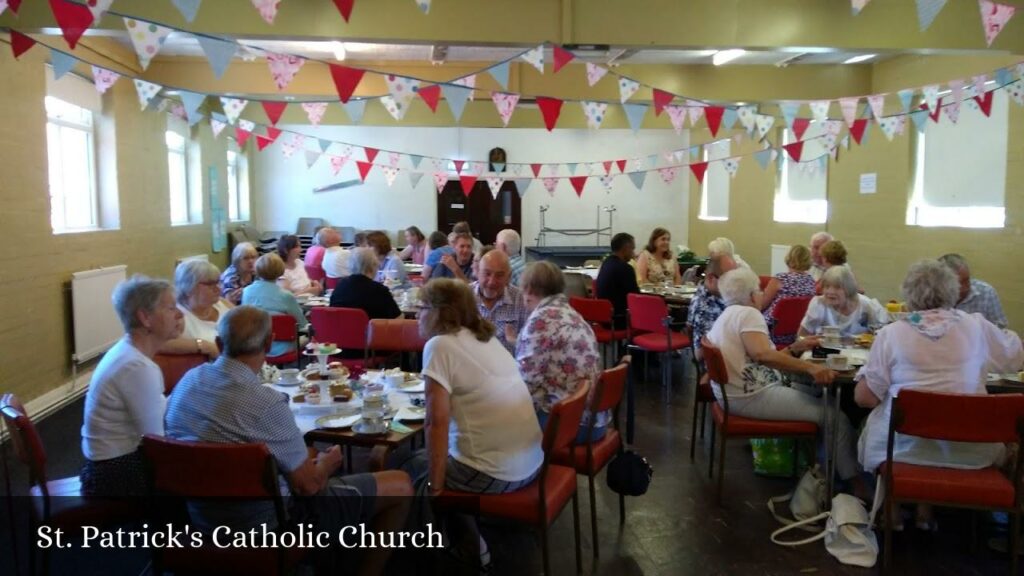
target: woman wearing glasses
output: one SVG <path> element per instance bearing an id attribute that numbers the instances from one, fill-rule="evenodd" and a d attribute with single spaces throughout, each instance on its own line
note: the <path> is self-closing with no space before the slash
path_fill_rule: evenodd
<path id="1" fill-rule="evenodd" d="M 169 341 L 159 351 L 166 354 L 179 354 L 202 353 L 212 359 L 220 355 L 215 342 L 217 334 L 216 325 L 222 314 L 234 306 L 221 296 L 220 270 L 210 262 L 193 260 L 183 262 L 176 268 L 174 280 L 177 297 L 177 305 L 184 315 L 184 329 L 180 337 Z"/>

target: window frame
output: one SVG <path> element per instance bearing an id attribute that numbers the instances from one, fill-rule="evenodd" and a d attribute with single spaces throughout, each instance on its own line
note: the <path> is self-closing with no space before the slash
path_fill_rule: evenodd
<path id="1" fill-rule="evenodd" d="M 813 224 L 827 224 L 829 210 L 828 193 L 829 189 L 828 184 L 829 171 L 827 163 L 824 172 L 821 176 L 824 180 L 824 188 L 823 199 L 817 200 L 792 200 L 789 193 L 791 164 L 795 164 L 782 146 L 790 144 L 790 136 L 796 137 L 790 129 L 781 128 L 779 154 L 782 159 L 778 172 L 777 183 L 773 203 L 773 222 L 780 223 Z"/>
<path id="2" fill-rule="evenodd" d="M 251 192 L 248 177 L 248 157 L 243 149 L 237 146 L 237 142 L 229 137 L 229 143 L 226 153 L 227 166 L 226 173 L 228 184 L 228 221 L 234 223 L 251 221 Z"/>
<path id="3" fill-rule="evenodd" d="M 711 174 L 712 166 L 719 164 L 718 160 L 730 157 L 732 144 L 731 139 L 726 139 L 713 142 L 702 146 L 702 160 L 707 163 L 704 177 L 701 183 L 701 190 L 700 207 L 698 215 L 698 219 L 705 221 L 720 222 L 724 222 L 729 220 L 731 197 L 731 177 L 726 173 L 725 193 L 726 195 L 724 216 L 708 214 L 708 197 L 710 190 Z M 710 158 L 710 147 L 714 145 L 721 145 L 723 142 L 730 147 L 722 158 L 716 158 L 713 162 Z"/>
<path id="4" fill-rule="evenodd" d="M 52 95 L 48 94 L 44 98 L 44 106 L 46 117 L 48 192 L 50 200 L 50 215 L 51 227 L 54 234 L 78 233 L 101 230 L 99 198 L 99 169 L 97 160 L 96 139 L 97 120 L 95 111 Z M 55 193 L 53 178 L 54 171 L 58 170 L 63 173 L 64 158 L 62 142 L 64 138 L 60 136 L 64 130 L 74 130 L 85 134 L 88 173 L 87 184 L 88 188 L 89 224 L 85 226 L 69 226 L 67 214 L 68 197 L 63 177 L 61 180 L 59 193 Z M 49 100 L 58 102 L 64 106 L 70 106 L 88 113 L 89 123 L 78 122 L 53 114 L 47 105 Z M 60 206 L 60 226 L 56 221 L 58 201 Z M 54 130 L 60 140 L 55 143 L 51 137 Z M 54 167 L 54 159 L 60 160 L 60 167 Z M 55 159 L 54 146 L 59 149 Z"/>

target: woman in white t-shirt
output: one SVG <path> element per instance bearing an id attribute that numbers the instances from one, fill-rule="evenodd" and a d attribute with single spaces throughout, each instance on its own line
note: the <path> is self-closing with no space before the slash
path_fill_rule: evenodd
<path id="1" fill-rule="evenodd" d="M 755 302 L 759 292 L 759 278 L 749 269 L 739 268 L 728 272 L 719 279 L 718 288 L 727 306 L 707 334 L 706 339 L 712 345 L 720 349 L 728 375 L 728 383 L 712 382 L 715 397 L 722 403 L 722 385 L 728 394 L 730 412 L 741 416 L 769 420 L 807 421 L 821 424 L 824 420 L 821 400 L 783 384 L 780 371 L 807 374 L 817 384 L 829 384 L 835 376 L 834 372 L 821 365 L 803 361 L 793 357 L 819 343 L 817 338 L 806 338 L 783 350 L 776 350 L 770 339 L 767 325 Z M 838 413 L 836 466 L 839 477 L 854 481 L 854 489 L 859 495 L 867 493 L 866 487 L 859 478 L 851 425 L 844 414 Z"/>
<path id="2" fill-rule="evenodd" d="M 854 336 L 868 332 L 873 326 L 878 327 L 889 322 L 890 318 L 885 308 L 876 300 L 858 293 L 858 285 L 851 271 L 845 266 L 833 266 L 826 271 L 821 279 L 822 295 L 814 297 L 809 304 L 798 334 L 803 336 L 819 334 L 826 325 L 838 327 L 842 336 Z"/>
<path id="3" fill-rule="evenodd" d="M 277 251 L 285 265 L 285 271 L 277 282 L 279 286 L 295 295 L 309 294 L 316 295 L 321 294 L 321 287 L 319 283 L 310 279 L 306 270 L 304 261 L 300 258 L 301 252 L 301 247 L 298 237 L 294 235 L 285 235 L 278 240 Z"/>
<path id="4" fill-rule="evenodd" d="M 217 335 L 217 322 L 233 305 L 220 296 L 220 271 L 216 266 L 206 261 L 188 260 L 179 264 L 175 271 L 174 281 L 177 297 L 177 305 L 184 318 L 184 328 L 179 337 L 170 340 L 161 346 L 160 354 L 186 354 L 203 353 L 213 360 L 220 354 L 215 342 Z"/>

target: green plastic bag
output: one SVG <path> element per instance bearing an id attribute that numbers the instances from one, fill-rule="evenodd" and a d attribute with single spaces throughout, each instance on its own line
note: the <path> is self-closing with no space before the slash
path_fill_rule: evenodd
<path id="1" fill-rule="evenodd" d="M 793 475 L 793 465 L 794 439 L 785 438 L 750 439 L 753 455 L 754 472 L 760 475 L 776 477 L 789 477 Z M 799 456 L 798 473 L 808 466 L 806 450 L 799 450 Z"/>

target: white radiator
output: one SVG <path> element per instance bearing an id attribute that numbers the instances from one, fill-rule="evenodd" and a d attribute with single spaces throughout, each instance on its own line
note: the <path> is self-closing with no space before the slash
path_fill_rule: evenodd
<path id="1" fill-rule="evenodd" d="M 75 350 L 72 359 L 74 363 L 82 363 L 101 354 L 114 345 L 123 334 L 123 328 L 114 310 L 111 298 L 114 287 L 126 278 L 126 265 L 119 265 L 110 267 L 73 273 L 72 278 L 72 303 Z"/>

